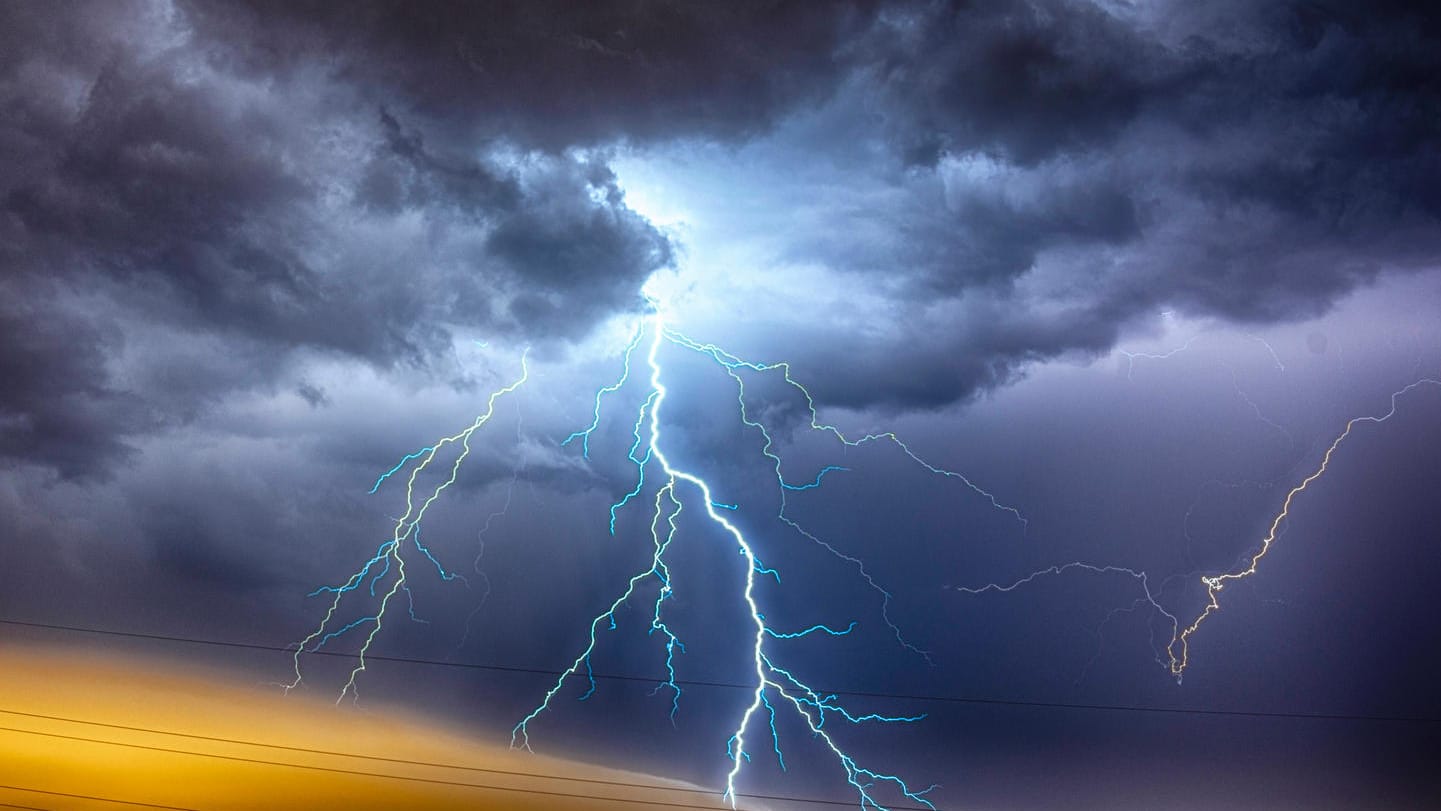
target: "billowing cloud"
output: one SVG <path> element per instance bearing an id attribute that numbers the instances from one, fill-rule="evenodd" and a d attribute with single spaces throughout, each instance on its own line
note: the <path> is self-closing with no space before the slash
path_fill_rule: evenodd
<path id="1" fill-rule="evenodd" d="M 628 207 L 609 160 L 615 149 L 661 154 L 699 144 L 732 151 L 742 170 L 727 177 L 730 202 L 760 209 L 772 263 L 823 267 L 837 286 L 864 289 L 891 338 L 875 348 L 885 367 L 820 383 L 839 402 L 939 405 L 1006 382 L 1039 360 L 1101 350 L 1160 309 L 1256 324 L 1312 316 L 1383 271 L 1434 266 L 1441 200 L 1424 179 L 1436 174 L 1436 21 L 1399 4 L 1360 12 L 1343 3 L 1207 6 L 1042 1 L 962 3 L 550 4 L 132 4 L 10 9 L 4 80 L 6 175 L 0 182 L 7 292 L 9 329 L 35 334 L 6 344 L 16 367 L 51 368 L 46 390 L 72 402 L 65 433 L 93 437 L 87 454 L 48 447 L 30 394 L 7 395 L 5 448 L 77 472 L 75 457 L 114 458 L 127 435 L 190 418 L 227 390 L 275 383 L 298 351 L 357 358 L 381 368 L 424 367 L 446 352 L 458 330 L 538 343 L 579 340 L 607 316 L 634 308 L 645 278 L 676 261 L 676 245 Z M 125 382 L 151 377 L 142 353 L 120 351 L 138 323 L 265 358 L 250 373 L 172 382 L 192 397 L 146 398 Z M 57 364 L 43 362 L 37 342 L 57 323 L 108 324 L 112 337 Z M 764 308 L 744 314 L 756 329 L 811 335 L 817 324 L 766 325 Z M 836 341 L 819 336 L 797 350 L 823 368 Z M 115 396 L 133 401 L 119 419 L 84 420 Z M 926 386 L 861 385 L 885 371 Z"/>
<path id="2" fill-rule="evenodd" d="M 314 68 L 260 73 L 235 70 L 183 13 L 168 15 L 150 6 L 85 6 L 11 9 L 13 49 L 5 77 L 7 174 L 0 182 L 6 295 L 5 327 L 4 364 L 17 371 L 3 403 L 6 454 L 55 466 L 69 476 L 104 467 L 137 431 L 183 419 L 226 391 L 273 384 L 289 358 L 306 352 L 356 358 L 380 367 L 423 366 L 447 351 L 455 328 L 540 343 L 583 337 L 598 320 L 635 306 L 643 279 L 672 260 L 670 242 L 628 208 L 602 156 L 539 150 L 523 137 L 462 149 L 450 138 L 427 139 L 429 119 L 412 116 L 413 100 L 362 91 L 342 77 Z M 177 370 L 154 370 L 154 354 L 124 352 L 125 343 L 165 328 L 174 340 L 212 344 L 226 354 L 264 356 L 245 373 L 223 381 L 201 370 L 154 393 L 136 384 Z M 110 337 L 99 341 L 96 324 L 108 324 Z M 115 399 L 138 402 L 117 414 Z"/>
<path id="3" fill-rule="evenodd" d="M 549 149 L 622 140 L 651 141 L 687 136 L 734 140 L 757 134 L 798 107 L 824 99 L 846 73 L 838 54 L 874 20 L 874 2 L 820 4 L 782 0 L 755 3 L 609 2 L 576 4 L 557 0 L 527 3 L 472 3 L 447 1 L 430 3 L 364 2 L 344 5 L 255 2 L 186 4 L 186 12 L 220 60 L 241 72 L 262 76 L 305 70 L 322 61 L 342 81 L 396 102 L 467 143 L 497 137 Z"/>
<path id="4" fill-rule="evenodd" d="M 785 304 L 754 307 L 756 327 L 803 359 L 830 401 L 935 407 L 1012 381 L 1037 361 L 1106 352 L 1124 334 L 1156 324 L 1162 310 L 1199 320 L 1261 325 L 1314 317 L 1383 274 L 1434 270 L 1441 245 L 1441 205 L 1426 178 L 1436 175 L 1441 105 L 1436 18 L 1400 4 L 1362 10 L 1343 3 L 1158 5 L 1038 0 L 1032 2 L 918 3 L 891 5 L 843 53 L 847 79 L 824 104 L 804 109 L 739 153 L 672 160 L 711 198 L 732 182 L 769 215 L 747 219 L 719 209 L 706 210 L 722 244 L 768 229 L 759 262 L 831 271 L 836 298 L 866 302 L 839 336 Z M 726 162 L 727 170 L 707 176 L 696 163 Z"/>

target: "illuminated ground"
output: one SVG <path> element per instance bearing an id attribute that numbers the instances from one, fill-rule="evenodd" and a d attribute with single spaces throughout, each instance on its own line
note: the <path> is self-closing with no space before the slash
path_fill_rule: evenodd
<path id="1" fill-rule="evenodd" d="M 478 743 L 450 730 L 394 712 L 356 712 L 195 671 L 181 672 L 153 663 L 55 649 L 14 647 L 0 653 L 0 808 L 107 809 L 150 807 L 220 811 L 224 809 L 609 809 L 625 807 L 720 807 L 716 793 L 644 775 L 612 771 Z"/>

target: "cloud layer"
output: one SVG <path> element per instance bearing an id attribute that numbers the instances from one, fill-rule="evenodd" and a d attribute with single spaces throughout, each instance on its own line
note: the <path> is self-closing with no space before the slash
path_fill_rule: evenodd
<path id="1" fill-rule="evenodd" d="M 1129 326 L 1163 309 L 1257 324 L 1312 315 L 1384 270 L 1434 267 L 1441 199 L 1436 191 L 1437 21 L 1400 3 L 1362 11 L 1345 3 L 1158 5 L 1040 0 L 1033 2 L 691 5 L 673 3 L 501 4 L 97 4 L 9 9 L 3 75 L 5 175 L 2 179 L 5 364 L 20 382 L 3 394 L 3 453 L 78 475 L 122 454 L 127 438 L 188 419 L 231 389 L 273 385 L 299 352 L 352 356 L 381 368 L 426 367 L 463 332 L 541 343 L 578 340 L 607 317 L 634 307 L 644 279 L 676 261 L 675 245 L 628 207 L 607 158 L 618 145 L 641 153 L 706 143 L 759 156 L 731 181 L 732 205 L 756 205 L 787 232 L 772 259 L 827 267 L 841 284 L 880 292 L 884 317 L 925 331 L 898 329 L 876 355 L 922 345 L 899 379 L 871 386 L 841 375 L 823 384 L 838 402 L 939 405 L 1008 381 L 1038 359 L 1107 349 Z M 164 331 L 257 359 L 250 370 L 167 369 L 176 393 L 159 400 L 134 384 L 163 374 L 125 344 Z M 816 326 L 790 323 L 782 328 L 802 338 Z M 836 342 L 820 339 L 800 353 L 821 353 Z"/>
<path id="2" fill-rule="evenodd" d="M 841 52 L 846 77 L 826 103 L 802 109 L 770 135 L 755 140 L 727 167 L 773 216 L 768 220 L 708 211 L 729 228 L 721 242 L 748 232 L 776 230 L 764 262 L 826 268 L 838 275 L 830 285 L 869 303 L 854 330 L 866 343 L 802 338 L 790 342 L 818 374 L 850 367 L 858 374 L 833 376 L 824 389 L 828 399 L 855 404 L 942 405 L 1010 381 L 1031 365 L 1064 355 L 1104 353 L 1123 335 L 1155 324 L 1161 312 L 1255 326 L 1313 317 L 1383 273 L 1434 271 L 1441 246 L 1441 205 L 1425 179 L 1436 175 L 1440 104 L 1436 16 L 1398 5 L 1362 9 L 1346 4 L 1148 4 L 1048 2 L 890 5 Z M 769 340 L 806 335 L 818 326 L 778 305 Z M 719 197 L 729 175 L 693 177 Z M 842 365 L 840 350 L 850 359 L 873 354 L 872 363 Z"/>

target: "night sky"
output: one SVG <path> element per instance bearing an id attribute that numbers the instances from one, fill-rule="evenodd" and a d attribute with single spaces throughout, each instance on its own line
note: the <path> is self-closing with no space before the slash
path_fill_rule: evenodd
<path id="1" fill-rule="evenodd" d="M 664 618 L 686 649 L 673 658 L 682 693 L 673 718 L 653 578 L 596 633 L 593 695 L 581 668 L 528 730 L 535 751 L 725 789 L 728 740 L 755 692 L 754 623 L 743 595 L 749 572 L 766 627 L 855 629 L 766 642 L 778 664 L 856 715 L 926 716 L 917 722 L 851 724 L 829 712 L 824 728 L 863 767 L 902 778 L 939 808 L 1412 808 L 1441 798 L 1441 611 L 1441 452 L 1441 15 L 1400 2 L 599 2 L 128 2 L 0 3 L 0 551 L 0 641 L 202 664 L 278 691 L 295 677 L 288 647 L 316 631 L 339 587 L 393 538 L 406 509 L 405 472 L 369 491 L 399 460 L 469 427 L 509 383 L 420 532 L 399 546 L 408 574 L 340 711 L 401 706 L 501 745 L 588 643 L 592 623 L 652 561 L 651 518 L 665 478 L 648 440 L 649 331 L 658 324 L 761 365 L 781 361 L 813 397 L 818 419 L 861 444 L 812 427 L 804 394 L 777 371 L 733 370 L 675 340 L 660 341 L 665 457 L 701 479 L 769 573 L 757 573 L 685 481 Z M 823 808 L 744 794 L 860 803 L 841 763 L 774 691 L 777 738 L 762 708 L 748 726 L 741 807 Z M 1254 574 L 1226 583 L 1176 678 L 1173 638 L 1206 608 L 1204 577 L 1245 570 L 1294 491 L 1289 510 Z M 354 658 L 305 655 L 295 695 L 339 698 Z M 396 570 L 372 568 L 324 631 L 373 614 Z M 587 454 L 567 436 L 591 423 L 597 390 L 617 382 L 633 335 L 630 381 L 603 399 Z M 326 652 L 356 654 L 374 623 L 325 642 Z M 925 807 L 882 780 L 873 796 L 885 807 Z M 639 495 L 607 523 L 638 478 L 628 454 L 650 459 Z M 430 493 L 451 470 L 452 452 L 420 474 Z"/>

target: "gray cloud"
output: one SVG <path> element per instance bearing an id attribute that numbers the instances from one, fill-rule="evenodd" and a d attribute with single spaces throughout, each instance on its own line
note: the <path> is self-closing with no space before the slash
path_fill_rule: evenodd
<path id="1" fill-rule="evenodd" d="M 670 243 L 628 207 L 602 157 L 536 151 L 523 139 L 481 150 L 458 147 L 448 133 L 429 144 L 426 127 L 445 128 L 409 113 L 413 100 L 360 90 L 342 78 L 302 69 L 261 74 L 232 71 L 188 16 L 166 19 L 151 7 L 76 6 L 8 10 L 21 39 L 5 66 L 3 97 L 8 168 L 0 183 L 6 291 L 26 304 L 6 309 L 5 330 L 26 337 L 6 342 L 4 365 L 18 371 L 3 403 L 5 455 L 51 465 L 70 476 L 101 469 L 123 452 L 128 436 L 191 418 L 228 391 L 273 386 L 299 352 L 357 357 L 380 368 L 430 365 L 447 352 L 456 327 L 539 343 L 583 337 L 599 319 L 635 306 L 640 282 L 671 259 Z M 258 361 L 225 380 L 201 363 L 157 368 L 157 353 L 120 355 L 128 337 L 162 327 L 178 338 Z M 68 334 L 62 324 L 111 323 L 114 340 L 90 339 L 88 326 Z M 115 415 L 115 400 L 132 403 L 137 416 Z M 149 17 L 150 26 L 123 23 L 126 11 Z M 165 380 L 164 391 L 144 391 L 136 383 Z M 54 291 L 76 291 L 62 311 Z"/>
<path id="2" fill-rule="evenodd" d="M 1186 92 L 1205 71 L 1132 27 L 1100 4 L 1087 2 L 1009 2 L 984 0 L 972 3 L 904 3 L 875 30 L 862 51 L 889 119 L 889 131 L 908 162 L 932 166 L 944 154 L 981 150 L 1027 166 L 1057 154 L 1111 142 L 1131 122 L 1168 97 Z"/>
<path id="3" fill-rule="evenodd" d="M 887 336 L 864 352 L 784 316 L 765 328 L 778 341 L 790 334 L 828 399 L 851 405 L 938 406 L 1004 384 L 1038 361 L 1108 351 L 1119 337 L 1168 309 L 1189 317 L 1258 325 L 1313 317 L 1384 273 L 1432 270 L 1441 247 L 1441 212 L 1434 187 L 1441 116 L 1436 17 L 1397 3 L 1364 10 L 1344 3 L 1161 5 L 1073 2 L 906 3 L 889 9 L 847 53 L 852 77 L 826 106 L 800 114 L 809 121 L 779 131 L 757 155 L 775 186 L 762 192 L 788 222 L 782 260 L 833 269 L 850 277 L 839 284 L 877 298 L 867 333 Z M 800 180 L 786 180 L 790 166 L 812 164 Z"/>
<path id="4" fill-rule="evenodd" d="M 107 377 L 105 362 L 107 339 L 113 339 L 113 330 L 107 330 L 57 306 L 36 306 L 26 302 L 34 296 L 57 296 L 53 285 L 20 286 L 12 282 L 0 285 L 0 378 L 6 382 L 0 388 L 0 454 L 12 458 L 39 460 L 49 464 L 65 476 L 82 476 L 99 466 L 126 456 L 128 449 L 118 435 L 154 424 L 139 398 L 117 387 Z"/>
<path id="5" fill-rule="evenodd" d="M 670 4 L 426 6 L 241 3 L 10 8 L 4 75 L 3 261 L 12 291 L 32 302 L 8 316 L 17 331 L 31 318 L 106 320 L 118 337 L 51 369 L 46 398 L 61 393 L 93 412 L 101 396 L 139 396 L 121 381 L 165 377 L 185 396 L 145 402 L 135 418 L 73 424 L 63 433 L 93 437 L 94 459 L 114 458 L 128 435 L 191 418 L 227 390 L 274 385 L 298 350 L 358 357 L 383 369 L 432 365 L 459 328 L 534 342 L 579 339 L 606 316 L 632 308 L 645 277 L 676 260 L 672 244 L 626 205 L 605 148 L 666 149 L 677 143 L 769 144 L 769 163 L 734 185 L 789 226 L 778 255 L 881 285 L 887 318 L 924 327 L 936 349 L 909 353 L 903 375 L 927 386 L 861 386 L 842 375 L 823 385 L 841 402 L 936 405 L 1006 382 L 1037 360 L 1105 349 L 1131 324 L 1160 308 L 1253 323 L 1309 317 L 1385 270 L 1432 266 L 1441 200 L 1424 179 L 1436 174 L 1436 20 L 1396 4 L 1361 13 L 1345 4 L 1188 6 L 1046 1 L 1026 3 Z M 264 359 L 251 374 L 178 380 L 179 371 L 123 367 L 114 351 L 136 324 L 158 324 Z M 12 393 L 5 406 L 13 455 L 55 462 L 68 451 L 39 441 L 36 399 Z M 87 313 L 50 311 L 41 291 L 51 284 L 86 290 Z M 38 350 L 11 341 L 12 364 L 39 368 Z M 883 364 L 919 337 L 901 329 Z"/>
<path id="6" fill-rule="evenodd" d="M 187 4 L 187 15 L 214 46 L 214 59 L 256 76 L 303 69 L 313 60 L 323 60 L 345 81 L 406 105 L 407 111 L 448 128 L 459 139 L 470 142 L 499 137 L 556 150 L 579 144 L 628 140 L 645 141 L 690 135 L 731 140 L 760 132 L 795 108 L 826 96 L 844 74 L 835 56 L 845 42 L 872 22 L 874 2 L 819 4 L 786 0 L 747 3 L 699 4 L 659 0 L 655 2 L 447 2 L 424 3 L 363 2 L 337 6 L 321 3 L 253 2 Z"/>

